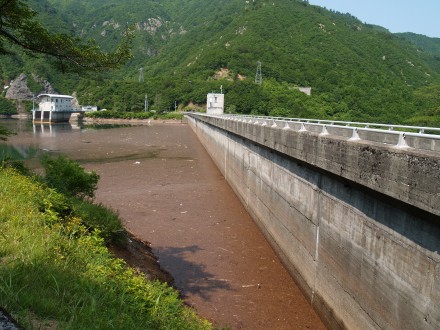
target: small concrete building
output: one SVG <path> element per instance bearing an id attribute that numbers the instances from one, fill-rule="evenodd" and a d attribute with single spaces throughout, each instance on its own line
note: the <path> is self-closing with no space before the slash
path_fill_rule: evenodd
<path id="1" fill-rule="evenodd" d="M 98 107 L 96 106 L 89 105 L 85 106 L 82 106 L 81 110 L 85 112 L 91 112 L 98 111 Z"/>
<path id="2" fill-rule="evenodd" d="M 74 97 L 66 95 L 50 94 L 38 94 L 39 106 L 39 111 L 72 111 L 72 106 L 71 102 Z"/>
<path id="3" fill-rule="evenodd" d="M 224 112 L 224 94 L 220 93 L 208 93 L 207 96 L 207 114 L 223 114 Z"/>
<path id="4" fill-rule="evenodd" d="M 72 113 L 76 110 L 72 106 L 73 96 L 54 94 L 40 94 L 38 96 L 39 106 L 37 110 L 33 110 L 33 122 L 49 122 L 68 121 Z"/>

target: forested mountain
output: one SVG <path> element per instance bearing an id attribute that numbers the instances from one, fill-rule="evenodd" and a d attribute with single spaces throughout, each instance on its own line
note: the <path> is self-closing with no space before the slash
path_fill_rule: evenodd
<path id="1" fill-rule="evenodd" d="M 50 81 L 59 92 L 69 94 L 76 91 L 81 104 L 96 104 L 101 107 L 123 111 L 142 111 L 145 95 L 148 94 L 151 108 L 160 111 L 206 102 L 206 93 L 224 87 L 227 111 L 231 112 L 368 121 L 431 125 L 440 125 L 440 48 L 439 40 L 411 34 L 395 35 L 380 27 L 364 24 L 352 15 L 329 11 L 301 0 L 220 0 L 216 1 L 192 0 L 128 0 L 123 2 L 114 0 L 32 0 L 32 6 L 41 13 L 40 18 L 52 30 L 75 34 L 84 38 L 93 38 L 105 49 L 112 49 L 117 43 L 126 27 L 133 26 L 136 34 L 133 49 L 134 58 L 121 69 L 98 75 L 61 74 L 53 69 L 45 58 L 30 58 L 26 56 L 0 57 L 0 75 L 5 84 L 23 72 L 36 74 Z M 258 60 L 262 63 L 263 82 L 261 86 L 254 83 Z M 312 95 L 308 96 L 296 90 L 300 86 L 312 86 Z"/>
<path id="2" fill-rule="evenodd" d="M 413 33 L 399 33 L 395 35 L 405 40 L 407 40 L 416 45 L 418 52 L 423 59 L 431 65 L 436 72 L 440 72 L 440 38 L 432 38 L 417 34 Z"/>
<path id="3" fill-rule="evenodd" d="M 408 40 L 412 42 L 418 47 L 419 51 L 428 53 L 429 54 L 438 57 L 440 57 L 440 38 L 431 38 L 423 35 L 407 32 L 409 33 L 396 33 L 395 35 L 404 39 Z"/>

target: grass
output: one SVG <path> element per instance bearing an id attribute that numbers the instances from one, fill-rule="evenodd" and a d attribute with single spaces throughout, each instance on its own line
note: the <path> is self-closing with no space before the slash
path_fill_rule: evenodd
<path id="1" fill-rule="evenodd" d="M 102 209 L 74 204 L 71 210 L 64 209 L 65 197 L 39 183 L 31 177 L 21 175 L 13 169 L 3 168 L 0 172 L 0 264 L 0 305 L 11 313 L 25 329 L 40 329 L 46 326 L 59 329 L 210 329 L 212 324 L 196 316 L 194 311 L 183 304 L 175 290 L 162 283 L 149 281 L 143 275 L 128 267 L 123 260 L 115 258 L 111 255 L 106 247 L 107 234 L 103 235 L 102 223 L 97 223 L 97 218 L 108 215 Z M 108 233 L 120 232 L 120 227 L 112 225 Z M 87 224 L 88 213 L 92 215 L 94 225 Z"/>
<path id="2" fill-rule="evenodd" d="M 119 216 L 117 212 L 101 204 L 98 204 L 83 200 L 74 199 L 72 200 L 73 208 L 73 213 L 81 218 L 86 226 L 91 229 L 100 231 L 100 235 L 104 240 L 107 245 L 113 243 L 119 246 L 124 246 L 126 239 L 126 233 L 121 223 Z"/>

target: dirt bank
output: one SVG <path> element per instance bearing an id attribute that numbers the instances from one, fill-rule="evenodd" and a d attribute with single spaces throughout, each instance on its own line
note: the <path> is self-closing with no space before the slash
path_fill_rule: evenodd
<path id="1" fill-rule="evenodd" d="M 174 285 L 174 279 L 171 274 L 160 266 L 158 259 L 154 254 L 150 246 L 150 243 L 139 238 L 130 233 L 128 233 L 126 246 L 123 247 L 114 245 L 109 247 L 109 250 L 117 257 L 123 259 L 132 267 L 145 274 L 148 279 L 153 280 L 158 280 L 166 283 L 172 286 Z"/>

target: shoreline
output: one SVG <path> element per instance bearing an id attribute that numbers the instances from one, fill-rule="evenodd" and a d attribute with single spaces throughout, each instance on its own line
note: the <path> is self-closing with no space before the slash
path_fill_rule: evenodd
<path id="1" fill-rule="evenodd" d="M 185 118 L 181 119 L 121 119 L 99 118 L 89 118 L 85 117 L 80 119 L 79 118 L 72 120 L 72 119 L 68 122 L 78 123 L 83 122 L 81 123 L 94 124 L 132 124 L 142 125 L 163 124 L 182 124 L 187 122 Z"/>
<path id="2" fill-rule="evenodd" d="M 28 114 L 16 114 L 10 115 L 0 114 L 0 119 L 10 119 L 8 118 L 15 119 L 32 119 L 32 115 Z"/>
<path id="3" fill-rule="evenodd" d="M 129 124 L 148 125 L 161 123 L 170 124 L 175 124 L 186 123 L 186 119 L 163 119 L 159 118 L 155 119 L 154 118 L 144 119 L 138 119 L 106 118 L 98 118 L 80 117 L 73 113 L 69 121 L 63 122 L 43 123 L 46 124 L 52 124 L 67 123 L 76 124 L 80 123 L 95 124 L 116 124 L 120 123 L 125 124 L 125 123 Z M 32 120 L 32 115 L 28 114 L 18 114 L 8 115 L 0 114 L 0 119 L 13 119 L 28 120 Z"/>

